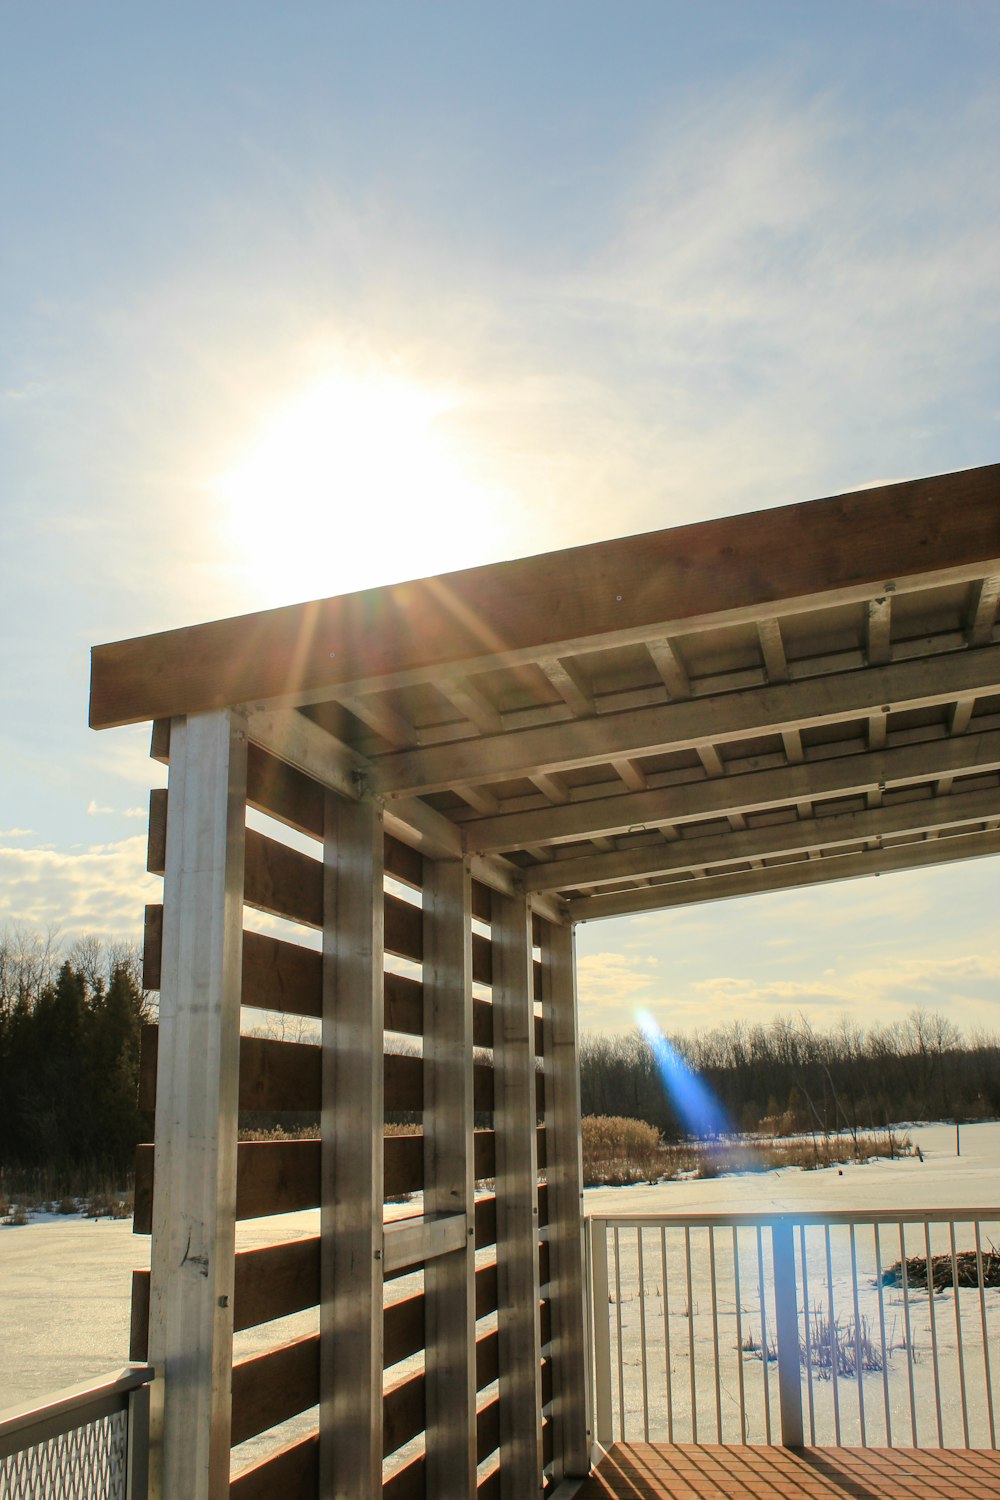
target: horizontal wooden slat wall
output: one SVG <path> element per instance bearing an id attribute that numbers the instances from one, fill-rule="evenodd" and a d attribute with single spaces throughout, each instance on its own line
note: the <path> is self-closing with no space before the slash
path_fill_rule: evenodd
<path id="1" fill-rule="evenodd" d="M 244 930 L 240 1000 L 245 1008 L 319 1021 L 323 1013 L 323 957 L 308 934 L 323 931 L 325 902 L 322 845 L 326 792 L 318 783 L 251 744 L 248 748 L 247 805 L 317 841 L 315 857 L 254 825 L 246 828 L 244 905 L 302 929 L 302 940 Z M 497 1150 L 494 1129 L 494 904 L 499 898 L 472 880 L 465 915 L 471 998 L 467 1068 L 476 1129 L 469 1131 L 473 1173 L 478 1185 L 467 1255 L 476 1255 L 470 1331 L 476 1409 L 472 1429 L 480 1495 L 500 1494 L 504 1455 L 501 1439 L 503 1318 L 497 1269 Z M 386 1035 L 383 1076 L 385 1118 L 421 1119 L 425 1108 L 425 932 L 424 887 L 433 872 L 418 853 L 386 835 L 384 842 L 384 1023 Z M 381 1421 L 384 1495 L 403 1500 L 428 1494 L 429 1463 L 424 1432 L 433 1403 L 426 1346 L 432 1261 L 392 1262 L 387 1233 L 382 1324 L 384 1375 Z M 234 1360 L 231 1435 L 234 1446 L 266 1434 L 318 1405 L 322 1388 L 320 1334 L 311 1331 Z M 237 1251 L 232 1314 L 235 1334 L 257 1329 L 263 1341 L 275 1320 L 319 1307 L 322 1283 L 320 1238 L 312 1237 Z M 235 1215 L 237 1222 L 319 1207 L 323 1171 L 320 1139 L 240 1140 L 237 1151 Z M 323 1104 L 322 1046 L 317 1042 L 281 1040 L 245 1031 L 241 1039 L 238 1088 L 240 1113 L 320 1115 Z M 289 1441 L 274 1440 L 230 1485 L 236 1500 L 318 1494 L 322 1439 L 294 1431 Z M 418 1125 L 387 1129 L 382 1152 L 385 1199 L 413 1197 L 412 1212 L 419 1213 L 427 1166 L 423 1130 Z M 544 1175 L 546 1090 L 542 963 L 537 948 L 530 960 L 530 1050 L 534 1052 L 535 1160 Z M 552 1384 L 547 1342 L 550 1254 L 545 1240 L 546 1190 L 536 1188 L 539 1307 L 539 1388 L 547 1404 Z M 153 1147 L 142 1146 L 136 1160 L 136 1232 L 150 1232 L 153 1203 Z M 166 861 L 167 793 L 154 793 L 150 802 L 149 869 L 162 872 Z M 144 954 L 145 982 L 152 989 L 160 982 L 163 908 L 147 908 Z M 145 1357 L 149 1304 L 149 1274 L 137 1272 L 133 1284 L 132 1356 Z M 150 1026 L 141 1038 L 140 1103 L 151 1112 L 156 1098 L 158 1033 Z M 544 1410 L 540 1414 L 543 1450 L 550 1422 Z M 530 940 L 537 944 L 544 929 L 535 918 Z"/>

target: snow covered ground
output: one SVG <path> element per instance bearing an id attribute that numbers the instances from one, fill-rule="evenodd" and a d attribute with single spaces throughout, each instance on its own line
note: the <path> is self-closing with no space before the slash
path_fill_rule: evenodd
<path id="1" fill-rule="evenodd" d="M 61 1387 L 114 1370 L 127 1362 L 130 1270 L 148 1264 L 148 1240 L 132 1235 L 130 1223 L 51 1217 L 0 1231 L 0 1408 L 43 1397 Z M 805 1173 L 796 1169 L 631 1188 L 587 1190 L 586 1207 L 589 1214 L 624 1215 L 707 1212 L 941 1207 L 1000 1207 L 1000 1123 L 961 1127 L 961 1157 L 955 1157 L 955 1128 L 948 1125 L 919 1126 L 909 1132 L 925 1153 L 923 1164 L 914 1158 Z M 316 1233 L 316 1214 L 300 1214 L 240 1227 L 240 1245 Z M 741 1301 L 747 1308 L 746 1324 L 754 1323 L 756 1249 L 747 1261 L 741 1246 Z M 625 1358 L 633 1359 L 638 1304 L 637 1289 L 632 1305 L 622 1304 Z M 949 1290 L 936 1300 L 942 1349 L 950 1326 L 954 1343 L 953 1293 Z M 714 1385 L 698 1387 L 698 1407 L 707 1413 L 701 1436 L 712 1439 L 715 1419 Z M 738 1375 L 734 1335 L 728 1332 L 726 1401 L 732 1407 Z M 750 1355 L 742 1360 L 744 1380 L 762 1390 L 763 1363 Z M 272 1329 L 238 1336 L 240 1357 L 262 1347 Z M 314 1325 L 314 1314 L 305 1314 L 281 1325 L 286 1337 L 296 1337 Z M 696 1364 L 713 1361 L 712 1334 L 707 1329 L 696 1338 Z M 857 1383 L 841 1381 L 841 1404 L 857 1406 Z M 892 1355 L 893 1380 L 905 1375 L 906 1361 Z M 921 1353 L 914 1366 L 920 1380 L 931 1365 Z M 1000 1331 L 1000 1305 L 990 1304 L 990 1323 Z M 656 1277 L 645 1276 L 647 1301 L 655 1297 Z M 720 1240 L 718 1267 L 721 1289 L 725 1264 Z M 685 1337 L 675 1341 L 677 1358 L 683 1362 Z M 842 1251 L 833 1280 L 843 1282 Z M 914 1344 L 925 1338 L 926 1328 L 914 1329 Z M 1000 1385 L 1000 1351 L 995 1351 L 994 1365 Z M 865 1391 L 882 1376 L 864 1376 Z M 922 1248 L 907 1241 L 910 1256 Z M 696 1290 L 696 1303 L 700 1309 L 705 1295 Z M 894 1305 L 897 1327 L 902 1313 Z"/>

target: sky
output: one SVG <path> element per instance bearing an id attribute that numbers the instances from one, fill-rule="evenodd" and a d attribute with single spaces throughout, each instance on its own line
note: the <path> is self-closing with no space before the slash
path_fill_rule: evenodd
<path id="1" fill-rule="evenodd" d="M 142 726 L 94 735 L 86 726 L 92 644 L 414 576 L 996 461 L 998 457 L 997 273 L 1000 268 L 1000 7 L 992 0 L 669 0 L 386 3 L 56 4 L 4 5 L 0 79 L 0 601 L 0 924 L 130 938 L 159 885 L 143 872 L 147 790 L 164 782 Z M 1000 1029 L 1000 861 L 991 861 L 588 926 L 577 933 L 582 1025 L 624 1030 L 643 1006 L 670 1032 L 800 1013 L 816 1025 L 898 1019 L 919 1004 L 970 1028 Z"/>

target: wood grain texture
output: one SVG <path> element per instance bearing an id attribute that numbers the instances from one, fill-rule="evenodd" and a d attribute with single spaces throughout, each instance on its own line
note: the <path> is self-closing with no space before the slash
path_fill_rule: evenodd
<path id="1" fill-rule="evenodd" d="M 694 621 L 810 598 L 818 593 L 863 598 L 871 585 L 893 580 L 899 588 L 936 573 L 945 581 L 1000 570 L 1000 465 L 988 466 L 554 553 L 98 646 L 92 652 L 90 724 L 98 728 L 337 686 L 391 680 L 396 674 L 448 665 L 565 652 L 595 636 L 623 639 L 658 629 L 666 636 Z"/>

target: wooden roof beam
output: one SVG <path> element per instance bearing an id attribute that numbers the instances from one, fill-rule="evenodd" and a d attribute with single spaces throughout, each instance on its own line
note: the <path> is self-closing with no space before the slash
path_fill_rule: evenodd
<path id="1" fill-rule="evenodd" d="M 627 832 L 631 828 L 654 827 L 661 823 L 687 822 L 790 805 L 800 800 L 864 793 L 881 785 L 898 785 L 935 780 L 942 776 L 993 772 L 1000 769 L 1000 730 L 831 758 L 795 766 L 748 773 L 574 802 L 561 806 L 514 813 L 462 823 L 462 834 L 467 850 L 480 852 L 512 850 L 526 843 L 553 843 Z"/>
<path id="2" fill-rule="evenodd" d="M 836 814 L 757 827 L 736 834 L 684 838 L 669 845 L 662 843 L 640 849 L 622 850 L 605 857 L 591 855 L 549 861 L 524 872 L 522 879 L 526 891 L 551 890 L 566 891 L 585 887 L 628 883 L 638 878 L 714 867 L 746 860 L 808 853 L 876 838 L 918 834 L 986 823 L 992 816 L 1000 817 L 1000 787 L 990 790 L 921 798 L 867 811 Z"/>
<path id="3" fill-rule="evenodd" d="M 568 903 L 570 920 L 575 922 L 676 908 L 705 902 L 746 897 L 772 891 L 784 891 L 837 881 L 954 862 L 972 857 L 985 857 L 1000 854 L 1000 832 L 959 833 L 930 844 L 922 842 L 835 856 L 697 880 L 681 880 L 660 886 L 647 886 L 637 890 L 577 898 Z"/>
<path id="4" fill-rule="evenodd" d="M 665 637 L 645 642 L 646 648 L 672 700 L 683 700 L 691 697 L 691 684 L 687 671 L 673 642 Z"/>
<path id="5" fill-rule="evenodd" d="M 89 722 L 96 728 L 241 704 L 263 705 L 326 687 L 330 697 L 383 690 L 460 665 L 463 674 L 545 658 L 561 660 L 588 651 L 673 636 L 715 624 L 753 623 L 825 604 L 865 602 L 891 582 L 900 590 L 1000 576 L 1000 465 L 917 480 L 446 575 L 94 647 Z"/>
<path id="6" fill-rule="evenodd" d="M 545 657 L 538 660 L 537 665 L 575 716 L 584 718 L 594 713 L 594 702 L 592 693 L 578 670 L 571 661 L 550 657 Z"/>
<path id="7" fill-rule="evenodd" d="M 429 746 L 379 757 L 373 772 L 374 784 L 385 794 L 407 791 L 421 793 L 445 789 L 456 781 L 480 783 L 653 755 L 667 748 L 683 749 L 771 733 L 796 734 L 805 726 L 884 714 L 890 704 L 895 710 L 951 703 L 965 695 L 1000 693 L 1000 644 L 931 658 L 904 660 L 878 668 L 832 673 L 817 677 L 604 715 L 574 724 L 569 734 L 564 724 L 539 726 L 490 737 Z"/>

